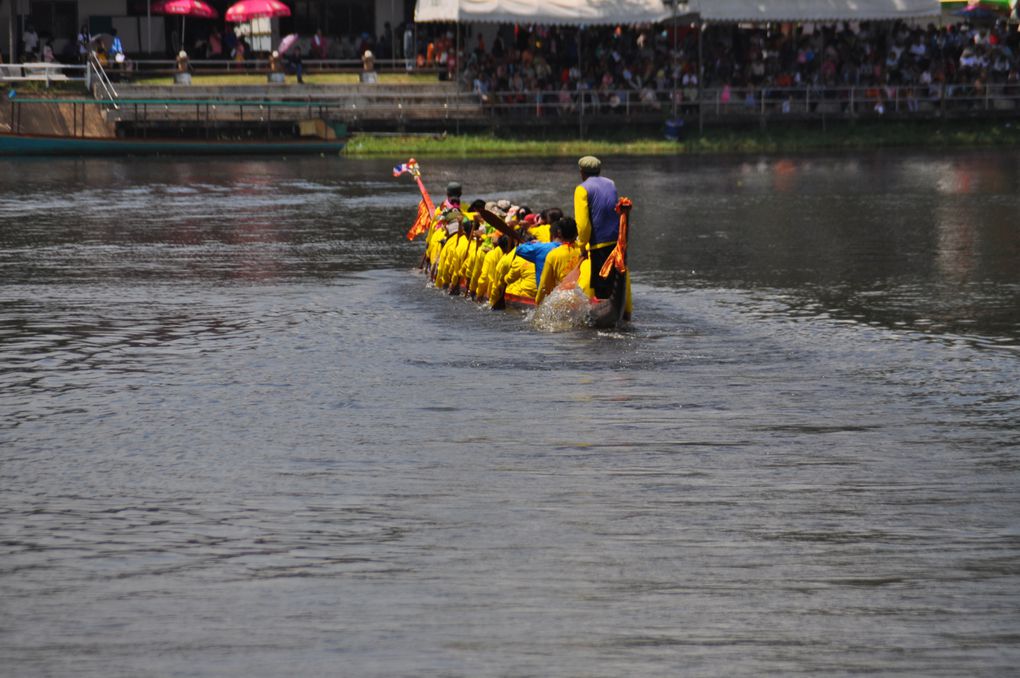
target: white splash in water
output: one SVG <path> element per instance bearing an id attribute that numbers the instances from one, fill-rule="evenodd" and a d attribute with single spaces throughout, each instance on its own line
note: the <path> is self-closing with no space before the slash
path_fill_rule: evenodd
<path id="1" fill-rule="evenodd" d="M 587 326 L 590 300 L 579 288 L 575 287 L 567 290 L 555 289 L 536 309 L 531 320 L 537 329 L 550 332 L 560 332 Z"/>

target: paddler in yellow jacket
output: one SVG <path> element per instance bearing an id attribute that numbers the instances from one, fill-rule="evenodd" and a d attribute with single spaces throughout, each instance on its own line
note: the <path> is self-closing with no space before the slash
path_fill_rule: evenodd
<path id="1" fill-rule="evenodd" d="M 450 233 L 447 229 L 447 222 L 441 218 L 452 209 L 460 209 L 462 187 L 460 182 L 448 182 L 446 190 L 446 197 L 441 205 L 437 207 L 433 219 L 433 227 L 427 237 L 426 257 L 430 265 L 430 271 L 433 281 L 438 276 L 438 262 L 444 242 L 449 237 Z"/>
<path id="2" fill-rule="evenodd" d="M 568 217 L 564 217 L 557 221 L 554 227 L 557 239 L 562 245 L 549 252 L 545 259 L 536 297 L 536 304 L 541 303 L 579 264 L 581 260 L 581 251 L 576 242 L 577 234 L 577 226 L 575 220 Z"/>
<path id="3" fill-rule="evenodd" d="M 464 213 L 464 217 L 474 222 L 474 227 L 469 244 L 467 255 L 464 260 L 459 273 L 460 278 L 465 282 L 467 296 L 474 296 L 474 289 L 473 282 L 476 277 L 475 271 L 480 266 L 483 255 L 482 250 L 488 251 L 492 247 L 492 243 L 487 237 L 488 230 L 479 212 L 485 206 L 485 202 L 479 199 L 472 202 Z"/>
<path id="4" fill-rule="evenodd" d="M 537 292 L 536 268 L 534 263 L 519 256 L 514 256 L 510 264 L 509 269 L 504 277 L 504 281 L 506 285 L 504 294 L 516 297 L 534 300 Z"/>
<path id="5" fill-rule="evenodd" d="M 434 280 L 437 274 L 438 261 L 440 256 L 443 244 L 449 236 L 445 221 L 437 219 L 429 233 L 427 243 L 426 256 L 429 266 L 430 277 Z"/>
<path id="6" fill-rule="evenodd" d="M 500 236 L 496 230 L 484 223 L 478 224 L 475 234 L 476 238 L 476 245 L 473 257 L 465 263 L 464 276 L 467 280 L 469 296 L 473 299 L 478 297 L 478 289 L 486 257 L 496 247 L 495 240 Z"/>
<path id="7" fill-rule="evenodd" d="M 562 209 L 556 208 L 550 208 L 540 212 L 534 220 L 535 223 L 529 229 L 529 233 L 535 237 L 538 241 L 547 243 L 552 241 L 551 230 L 552 224 L 556 223 L 563 215 Z"/>
<path id="8" fill-rule="evenodd" d="M 515 254 L 516 246 L 508 248 L 506 252 L 499 258 L 493 270 L 492 276 L 490 280 L 488 293 L 490 306 L 495 309 L 502 308 L 502 304 L 504 296 L 504 291 L 506 287 L 506 277 L 509 272 L 515 258 Z"/>
<path id="9" fill-rule="evenodd" d="M 469 254 L 469 261 L 465 261 L 464 276 L 467 281 L 467 286 L 468 296 L 473 299 L 477 297 L 478 283 L 486 255 L 493 249 L 494 245 L 489 237 L 485 226 L 480 225 L 476 233 L 478 236 L 473 254 Z"/>
<path id="10" fill-rule="evenodd" d="M 456 227 L 457 231 L 448 238 L 442 248 L 439 260 L 439 267 L 435 282 L 438 287 L 449 288 L 451 294 L 459 293 L 460 274 L 464 261 L 468 253 L 471 238 L 470 234 L 474 229 L 474 221 L 467 220 L 457 208 L 449 211 L 443 216 L 448 225 L 448 230 Z"/>
<path id="11" fill-rule="evenodd" d="M 497 239 L 495 247 L 484 256 L 475 287 L 475 297 L 480 301 L 484 301 L 490 298 L 497 265 L 501 259 L 510 249 L 509 237 L 501 234 Z"/>

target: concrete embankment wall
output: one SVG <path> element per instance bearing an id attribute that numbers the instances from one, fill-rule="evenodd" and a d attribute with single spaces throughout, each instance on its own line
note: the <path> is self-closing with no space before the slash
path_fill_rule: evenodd
<path id="1" fill-rule="evenodd" d="M 405 119 L 432 120 L 479 118 L 483 112 L 479 103 L 472 98 L 459 95 L 453 84 L 436 83 L 425 85 L 285 85 L 275 84 L 240 86 L 149 86 L 135 85 L 121 86 L 117 92 L 124 103 L 121 110 L 110 116 L 122 121 L 156 118 L 190 120 L 195 118 L 229 120 L 236 119 L 241 115 L 258 117 L 258 111 L 250 106 L 251 102 L 277 102 L 288 105 L 275 107 L 269 116 L 275 119 L 301 119 L 309 116 L 298 105 L 304 105 L 319 115 L 348 123 L 381 122 L 392 126 Z M 216 106 L 208 107 L 174 103 L 183 100 L 216 102 Z M 159 102 L 140 109 L 132 103 L 140 100 Z"/>
<path id="2" fill-rule="evenodd" d="M 115 124 L 106 120 L 102 107 L 97 104 L 46 103 L 20 102 L 15 99 L 0 102 L 0 132 L 10 132 L 24 134 L 102 138 L 112 138 L 116 136 Z"/>

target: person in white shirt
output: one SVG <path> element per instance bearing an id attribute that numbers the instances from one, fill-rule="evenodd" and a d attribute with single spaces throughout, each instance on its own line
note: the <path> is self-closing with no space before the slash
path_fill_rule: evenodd
<path id="1" fill-rule="evenodd" d="M 24 50 L 24 60 L 28 61 L 36 59 L 38 57 L 37 53 L 39 38 L 32 24 L 28 23 L 23 33 L 22 39 Z"/>

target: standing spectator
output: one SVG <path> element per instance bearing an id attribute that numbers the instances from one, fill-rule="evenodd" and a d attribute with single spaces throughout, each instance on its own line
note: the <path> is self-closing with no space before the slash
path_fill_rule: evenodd
<path id="1" fill-rule="evenodd" d="M 414 64 L 413 58 L 414 56 L 414 29 L 413 24 L 408 23 L 405 28 L 403 38 L 403 46 L 405 62 L 405 69 L 410 72 L 413 68 Z"/>
<path id="2" fill-rule="evenodd" d="M 83 24 L 77 36 L 77 49 L 79 58 L 82 63 L 85 63 L 88 57 L 91 41 L 91 37 L 87 25 Z"/>
<path id="3" fill-rule="evenodd" d="M 390 22 L 384 22 L 384 30 L 382 36 L 380 38 L 378 46 L 381 58 L 388 59 L 393 59 L 393 41 L 394 37 L 392 28 Z"/>
<path id="4" fill-rule="evenodd" d="M 223 43 L 222 45 L 224 58 L 228 58 L 233 59 L 235 56 L 235 52 L 237 44 L 237 35 L 234 30 L 227 29 L 223 35 Z"/>
<path id="5" fill-rule="evenodd" d="M 363 72 L 361 76 L 361 82 L 368 83 L 373 83 L 377 82 L 377 77 L 374 66 L 375 64 L 375 59 L 371 50 L 367 50 L 362 54 Z"/>
<path id="6" fill-rule="evenodd" d="M 248 51 L 248 46 L 246 41 L 243 36 L 238 36 L 232 51 L 232 57 L 235 62 L 243 62 L 247 59 Z"/>
<path id="7" fill-rule="evenodd" d="M 300 45 L 295 44 L 288 53 L 287 57 L 291 67 L 296 75 L 298 84 L 304 84 L 303 77 L 303 63 Z"/>
<path id="8" fill-rule="evenodd" d="M 23 61 L 35 61 L 38 57 L 37 52 L 39 39 L 34 27 L 31 23 L 27 23 L 22 38 L 24 52 Z"/>
<path id="9" fill-rule="evenodd" d="M 316 32 L 312 38 L 311 53 L 314 59 L 323 60 L 327 58 L 328 48 L 327 41 L 320 28 L 316 30 Z"/>
<path id="10" fill-rule="evenodd" d="M 111 33 L 112 37 L 112 41 L 108 56 L 118 63 L 122 63 L 125 59 L 124 50 L 116 28 L 114 28 Z"/>
<path id="11" fill-rule="evenodd" d="M 223 55 L 223 46 L 219 31 L 215 29 L 209 36 L 207 46 L 207 58 L 212 59 L 221 59 Z"/>

